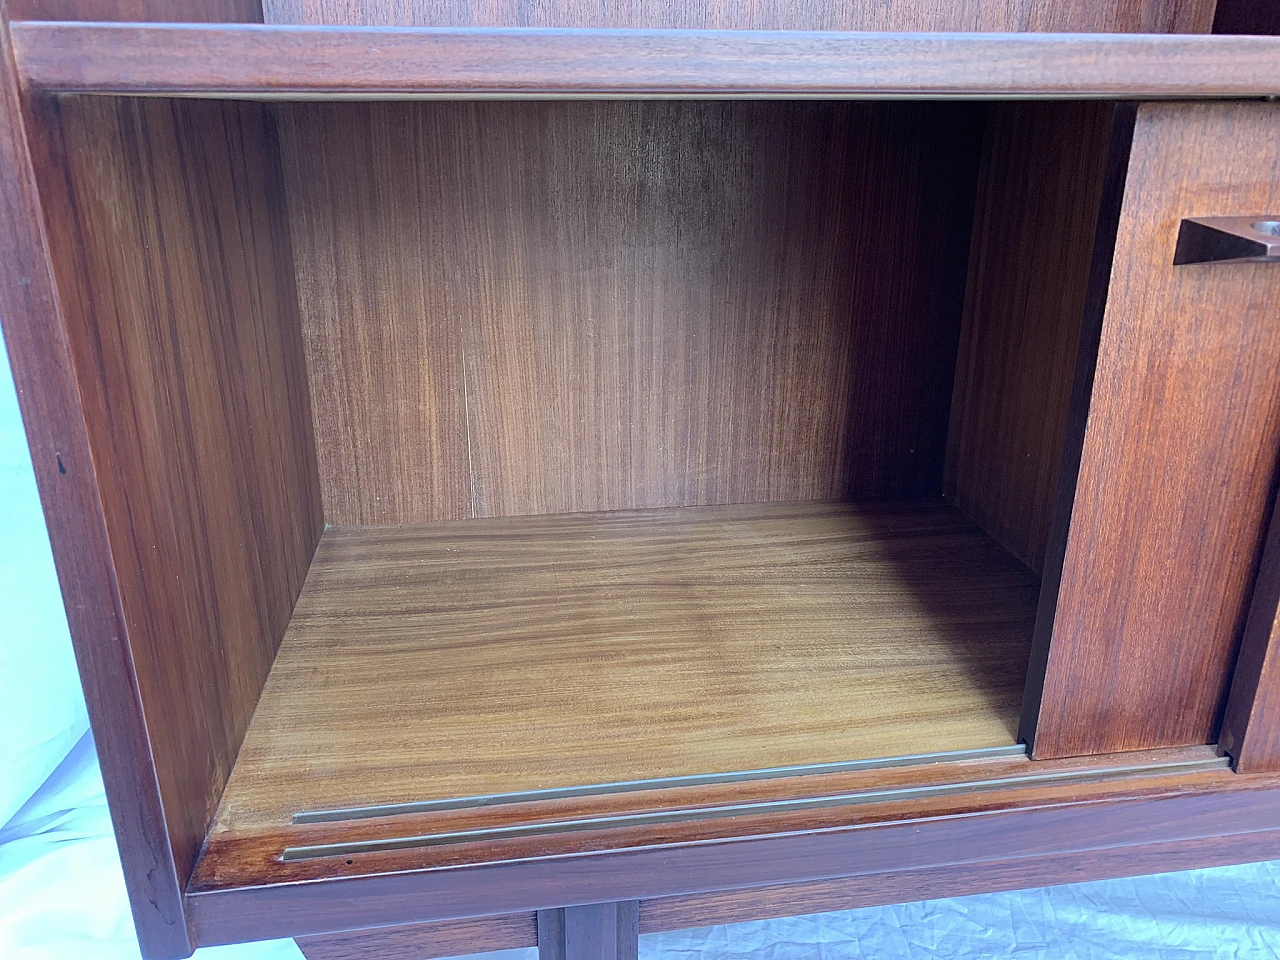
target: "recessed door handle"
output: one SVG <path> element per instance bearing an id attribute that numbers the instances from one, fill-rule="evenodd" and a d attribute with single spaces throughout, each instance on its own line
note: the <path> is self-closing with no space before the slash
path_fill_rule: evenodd
<path id="1" fill-rule="evenodd" d="M 1175 265 L 1210 263 L 1255 262 L 1280 262 L 1280 214 L 1248 217 L 1219 217 L 1189 218 L 1182 219 L 1173 262 Z"/>

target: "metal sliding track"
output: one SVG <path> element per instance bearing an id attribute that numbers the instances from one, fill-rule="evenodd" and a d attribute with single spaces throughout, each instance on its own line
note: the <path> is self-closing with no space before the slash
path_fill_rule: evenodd
<path id="1" fill-rule="evenodd" d="M 561 819 L 474 829 L 285 848 L 281 857 L 287 861 L 302 860 L 452 844 L 695 821 L 937 797 L 1061 783 L 1137 777 L 1163 773 L 1188 772 L 1229 768 L 1229 757 L 1218 757 L 1117 767 L 1073 769 L 962 782 L 870 790 L 787 799 L 718 804 L 666 810 Z M 455 806 L 399 805 L 394 808 L 359 808 L 403 811 L 408 806 L 415 812 L 514 802 L 523 800 L 617 792 L 627 789 L 657 789 L 647 784 L 676 785 L 729 782 L 768 776 L 798 775 L 777 773 L 772 770 L 719 775 L 714 779 L 695 777 L 640 781 L 642 788 L 621 784 L 601 785 L 615 789 L 571 788 L 574 792 L 546 791 L 497 795 L 503 799 L 467 798 L 473 802 L 445 801 Z M 818 767 L 777 768 L 809 772 L 860 769 L 869 767 L 832 764 Z M 966 757 L 974 753 L 990 756 L 1018 756 L 1010 748 L 1001 753 L 963 752 Z M 913 758 L 897 758 L 900 766 L 920 761 Z M 955 755 L 923 755 L 955 759 Z M 384 814 L 363 813 L 359 816 L 388 816 Z M 883 761 L 870 762 L 882 766 L 894 765 Z"/>
<path id="2" fill-rule="evenodd" d="M 1025 744 L 998 747 L 759 769 L 636 780 L 413 802 L 376 805 L 296 813 L 291 817 L 294 824 L 324 823 L 358 819 L 460 810 L 524 802 L 578 798 L 600 795 L 779 778 L 854 772 L 876 769 L 936 763 L 1026 757 Z"/>

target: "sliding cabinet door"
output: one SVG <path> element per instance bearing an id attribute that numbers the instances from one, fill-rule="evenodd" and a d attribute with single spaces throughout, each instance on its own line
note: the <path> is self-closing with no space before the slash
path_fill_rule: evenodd
<path id="1" fill-rule="evenodd" d="M 1064 498 L 1057 542 L 1051 546 L 1023 729 L 1037 759 L 1216 742 L 1271 511 L 1280 441 L 1280 264 L 1244 259 L 1266 255 L 1266 220 L 1280 218 L 1280 107 L 1262 103 L 1168 103 L 1138 107 L 1101 321 L 1091 387 L 1084 370 L 1072 457 L 1080 459 L 1073 498 Z M 1217 241 L 1203 228 L 1182 226 L 1187 218 L 1238 218 Z"/>

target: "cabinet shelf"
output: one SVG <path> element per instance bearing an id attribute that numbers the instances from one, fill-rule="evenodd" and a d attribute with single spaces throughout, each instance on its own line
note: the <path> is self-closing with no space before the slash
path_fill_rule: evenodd
<path id="1" fill-rule="evenodd" d="M 1038 578 L 959 513 L 941 504 L 871 505 L 806 503 L 670 509 L 326 530 L 226 791 L 213 833 L 283 826 L 298 813 L 590 784 L 1013 745 L 1039 588 Z"/>
<path id="2" fill-rule="evenodd" d="M 1110 98 L 1262 97 L 1280 94 L 1280 38 L 1256 36 L 818 32 L 814 31 L 308 27 L 263 25 L 14 22 L 11 29 L 18 68 L 26 87 L 43 91 L 257 98 L 599 96 L 985 98 L 1067 97 Z"/>

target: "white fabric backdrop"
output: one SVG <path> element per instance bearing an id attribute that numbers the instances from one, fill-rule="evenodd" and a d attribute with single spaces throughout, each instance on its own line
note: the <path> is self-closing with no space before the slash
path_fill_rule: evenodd
<path id="1" fill-rule="evenodd" d="M 0 960 L 135 960 L 139 957 L 93 745 L 89 734 L 47 539 L 5 355 L 0 351 L 0 902 Z M 642 960 L 830 960 L 851 958 L 1035 958 L 1039 960 L 1214 957 L 1229 960 L 1280 957 L 1280 866 L 1280 862 L 938 901 L 646 936 L 641 943 Z M 302 956 L 291 940 L 199 950 L 197 960 L 297 960 Z M 488 960 L 534 960 L 536 950 L 517 950 L 483 955 Z"/>
<path id="2" fill-rule="evenodd" d="M 22 678 L 22 682 L 6 682 L 0 699 L 0 825 L 8 821 L 54 769 L 88 727 L 43 518 L 38 506 L 33 475 L 6 356 L 0 375 L 0 636 L 0 678 Z"/>

